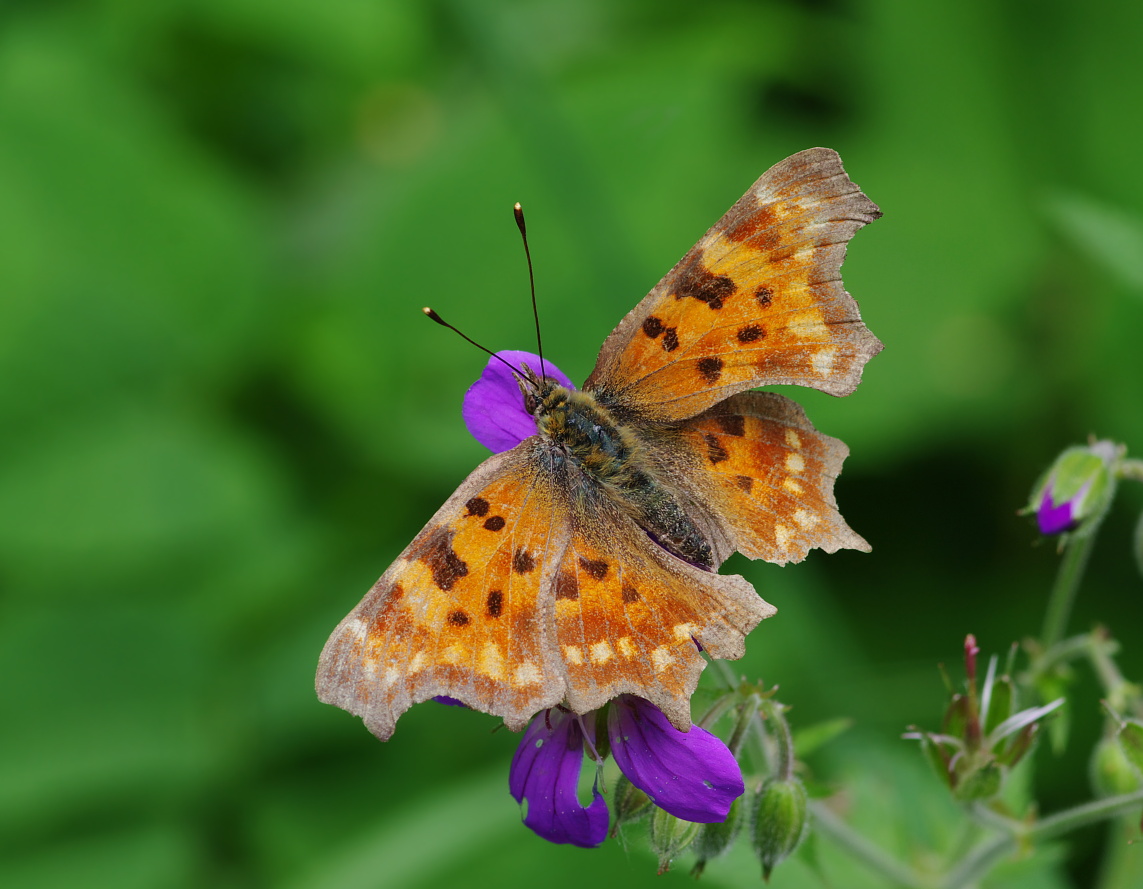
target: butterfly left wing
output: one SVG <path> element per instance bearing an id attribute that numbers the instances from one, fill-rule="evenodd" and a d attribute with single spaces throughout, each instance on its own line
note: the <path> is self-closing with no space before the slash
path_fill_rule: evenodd
<path id="1" fill-rule="evenodd" d="M 572 536 L 554 576 L 555 638 L 565 667 L 567 707 L 580 714 L 595 709 L 621 693 L 632 693 L 652 702 L 682 731 L 691 725 L 690 699 L 705 664 L 700 649 L 717 658 L 737 659 L 743 655 L 745 635 L 777 609 L 762 600 L 742 577 L 721 575 L 692 566 L 658 546 L 625 512 L 597 502 L 590 510 L 574 513 Z"/>
<path id="2" fill-rule="evenodd" d="M 565 695 L 563 672 L 552 636 L 551 582 L 570 535 L 570 516 L 563 494 L 553 489 L 537 437 L 491 457 L 475 470 L 332 634 L 321 655 L 316 682 L 318 698 L 362 717 L 371 731 L 384 741 L 392 734 L 397 718 L 411 705 L 442 694 L 503 718 L 510 728 L 520 731 L 535 712 L 558 703 Z"/>
<path id="3" fill-rule="evenodd" d="M 596 367 L 583 386 L 608 404 L 628 408 L 653 421 L 674 421 L 691 417 L 738 392 L 763 385 L 800 384 L 838 395 L 848 394 L 859 382 L 864 364 L 882 345 L 862 322 L 855 302 L 845 290 L 839 273 L 848 241 L 859 228 L 881 216 L 880 211 L 847 176 L 838 155 L 830 149 L 816 148 L 797 153 L 771 168 L 618 325 L 602 346 Z"/>

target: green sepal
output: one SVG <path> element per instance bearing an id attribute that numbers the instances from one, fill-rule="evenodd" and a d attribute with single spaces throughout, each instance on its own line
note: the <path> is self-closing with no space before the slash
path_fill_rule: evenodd
<path id="1" fill-rule="evenodd" d="M 1004 675 L 995 680 L 992 685 L 988 713 L 985 720 L 984 733 L 986 737 L 1001 723 L 1013 714 L 1014 710 L 1013 706 L 1015 695 L 1013 683 L 1009 676 Z"/>
<path id="2" fill-rule="evenodd" d="M 743 812 L 748 810 L 751 795 L 748 791 L 736 799 L 732 803 L 726 819 L 722 822 L 702 824 L 691 848 L 697 859 L 693 874 L 697 876 L 702 873 L 706 862 L 724 854 L 732 847 L 741 827 Z"/>
<path id="3" fill-rule="evenodd" d="M 652 802 L 645 792 L 634 786 L 622 773 L 615 783 L 613 797 L 613 801 L 617 826 L 630 824 L 641 820 L 651 813 L 653 807 Z"/>
<path id="4" fill-rule="evenodd" d="M 697 837 L 701 824 L 683 820 L 655 806 L 650 819 L 649 839 L 652 850 L 658 858 L 658 875 L 668 871 L 674 859 L 687 850 Z"/>
<path id="5" fill-rule="evenodd" d="M 1143 778 L 1143 723 L 1130 718 L 1123 723 L 1117 733 L 1117 741 L 1123 752 L 1126 759 L 1131 765 L 1139 776 Z"/>
<path id="6" fill-rule="evenodd" d="M 942 733 L 963 739 L 968 719 L 969 701 L 967 696 L 961 693 L 954 693 L 946 710 L 942 724 Z"/>
<path id="7" fill-rule="evenodd" d="M 934 771 L 946 787 L 952 788 L 953 776 L 949 768 L 951 760 L 939 743 L 928 733 L 922 733 L 920 737 L 921 747 L 924 756 L 928 760 Z"/>
<path id="8" fill-rule="evenodd" d="M 1003 767 L 993 761 L 989 761 L 960 776 L 953 790 L 954 796 L 958 799 L 964 801 L 986 800 L 991 798 L 999 792 L 1003 783 L 1004 771 Z"/>

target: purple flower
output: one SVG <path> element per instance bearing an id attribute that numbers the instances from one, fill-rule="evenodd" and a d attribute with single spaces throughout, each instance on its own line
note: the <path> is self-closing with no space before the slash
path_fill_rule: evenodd
<path id="1" fill-rule="evenodd" d="M 1122 450 L 1111 441 L 1096 441 L 1087 446 L 1070 447 L 1064 450 L 1037 484 L 1027 511 L 1036 513 L 1039 529 L 1043 535 L 1053 535 L 1075 530 L 1099 520 L 1110 501 L 1115 487 L 1115 468 Z"/>
<path id="2" fill-rule="evenodd" d="M 513 373 L 503 362 L 516 368 L 526 364 L 540 375 L 540 357 L 530 352 L 509 350 L 496 353 L 501 360 L 491 356 L 481 376 L 466 392 L 463 403 L 462 416 L 469 431 L 480 443 L 497 453 L 508 450 L 536 433 L 535 419 L 525 408 L 524 397 Z M 545 359 L 544 368 L 547 377 L 571 389 L 576 387 L 565 374 Z"/>
<path id="3" fill-rule="evenodd" d="M 1074 515 L 1075 505 L 1075 500 L 1066 500 L 1058 505 L 1053 504 L 1051 490 L 1045 490 L 1039 506 L 1036 512 L 1038 525 L 1041 533 L 1045 535 L 1054 535 L 1072 529 L 1076 524 Z M 1081 499 L 1085 496 L 1089 486 L 1084 486 L 1077 495 L 1076 499 Z"/>
<path id="4" fill-rule="evenodd" d="M 715 735 L 696 725 L 684 733 L 673 727 L 657 707 L 634 695 L 621 695 L 609 704 L 607 723 L 611 752 L 624 775 L 662 810 L 684 820 L 703 823 L 724 822 L 734 800 L 745 792 L 741 770 L 731 751 Z M 518 802 L 529 801 L 525 825 L 552 842 L 592 846 L 600 844 L 607 833 L 607 809 L 597 790 L 591 806 L 583 807 L 574 794 L 583 757 L 584 728 L 595 724 L 594 712 L 577 718 L 555 709 L 538 714 L 527 729 L 511 766 L 510 789 Z M 575 823 L 578 833 L 568 826 Z"/>
<path id="5" fill-rule="evenodd" d="M 594 720 L 591 714 L 583 717 L 556 708 L 538 713 L 525 731 L 511 764 L 509 782 L 510 792 L 519 804 L 528 803 L 524 824 L 552 843 L 569 843 L 583 847 L 597 847 L 606 837 L 609 820 L 607 806 L 596 784 L 593 788 L 593 802 L 585 807 L 578 801 L 577 788 L 584 755 L 584 740 L 594 746 Z"/>

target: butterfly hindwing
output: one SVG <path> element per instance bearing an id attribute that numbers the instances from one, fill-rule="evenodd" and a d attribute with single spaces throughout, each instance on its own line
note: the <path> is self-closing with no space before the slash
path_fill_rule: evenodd
<path id="1" fill-rule="evenodd" d="M 869 551 L 869 544 L 849 527 L 838 511 L 833 487 L 849 449 L 840 441 L 816 431 L 799 405 L 783 396 L 763 391 L 738 394 L 682 425 L 679 450 L 689 450 L 707 471 L 692 474 L 713 514 L 723 522 L 737 550 L 752 558 L 783 564 L 802 560 L 812 547 L 832 552 L 845 548 Z"/>
<path id="2" fill-rule="evenodd" d="M 318 698 L 362 716 L 370 730 L 384 740 L 391 735 L 397 717 L 413 704 L 442 694 L 503 718 L 510 727 L 518 731 L 537 710 L 557 704 L 564 696 L 563 670 L 552 637 L 551 579 L 570 535 L 570 514 L 543 467 L 537 439 L 532 438 L 510 451 L 491 457 L 473 472 L 331 636 L 322 653 L 317 678 Z"/>
<path id="3" fill-rule="evenodd" d="M 563 556 L 554 580 L 555 634 L 567 673 L 567 705 L 576 712 L 588 712 L 622 693 L 631 692 L 655 704 L 682 730 L 691 724 L 689 700 L 705 663 L 699 645 L 712 657 L 741 658 L 746 633 L 776 610 L 761 599 L 742 577 L 721 575 L 696 568 L 665 552 L 623 513 L 600 509 L 583 522 L 577 520 L 571 541 Z"/>
<path id="4" fill-rule="evenodd" d="M 596 367 L 584 385 L 609 403 L 624 406 L 658 422 L 685 419 L 740 391 L 764 385 L 803 384 L 837 395 L 848 394 L 859 382 L 864 363 L 882 347 L 861 320 L 856 303 L 845 290 L 839 273 L 848 241 L 859 228 L 880 216 L 880 211 L 847 176 L 837 153 L 817 147 L 795 154 L 771 168 L 619 324 L 603 344 Z"/>

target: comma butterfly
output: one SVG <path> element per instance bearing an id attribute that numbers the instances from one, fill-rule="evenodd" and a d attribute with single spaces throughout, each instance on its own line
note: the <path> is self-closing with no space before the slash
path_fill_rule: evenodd
<path id="1" fill-rule="evenodd" d="M 781 395 L 746 390 L 762 385 L 799 384 L 841 396 L 854 391 L 866 361 L 881 349 L 839 277 L 848 240 L 881 212 L 848 177 L 836 152 L 818 147 L 797 153 L 768 170 L 607 337 L 582 391 L 569 388 L 523 365 L 518 380 L 536 432 L 511 449 L 489 458 L 472 473 L 333 633 L 322 652 L 315 685 L 320 699 L 361 716 L 378 738 L 390 738 L 398 716 L 415 703 L 445 694 L 521 730 L 536 712 L 560 704 L 582 714 L 625 692 L 650 700 L 682 731 L 691 725 L 689 701 L 705 663 L 700 651 L 731 660 L 744 654 L 744 636 L 777 609 L 760 599 L 745 578 L 715 573 L 732 551 L 778 563 L 801 560 L 812 547 L 870 549 L 838 513 L 832 486 L 849 449 L 815 430 L 799 406 Z"/>

